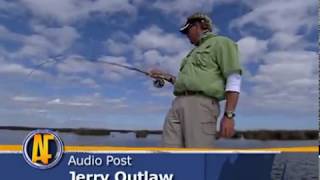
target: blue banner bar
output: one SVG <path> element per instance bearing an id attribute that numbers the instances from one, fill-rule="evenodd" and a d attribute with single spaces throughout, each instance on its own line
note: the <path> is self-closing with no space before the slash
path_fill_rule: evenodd
<path id="1" fill-rule="evenodd" d="M 42 180 L 134 180 L 174 180 L 225 180 L 244 179 L 267 180 L 271 179 L 272 168 L 275 154 L 183 154 L 161 153 L 133 154 L 117 153 L 65 153 L 59 163 L 55 166 L 49 169 L 38 169 L 29 165 L 20 153 L 15 154 L 0 154 L 0 162 L 2 169 L 1 176 L 7 179 L 19 180 L 23 179 Z"/>

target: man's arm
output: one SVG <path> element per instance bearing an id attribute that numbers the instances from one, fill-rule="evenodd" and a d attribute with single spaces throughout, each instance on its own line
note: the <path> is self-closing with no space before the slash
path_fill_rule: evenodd
<path id="1" fill-rule="evenodd" d="M 240 91 L 241 79 L 241 75 L 239 74 L 232 74 L 228 77 L 226 87 L 226 101 L 224 114 L 221 120 L 220 125 L 220 135 L 223 137 L 229 137 L 233 136 L 235 132 L 234 129 L 235 124 L 234 121 L 234 116 L 228 117 L 228 114 L 231 115 L 235 112 L 239 97 Z"/>
<path id="2" fill-rule="evenodd" d="M 223 116 L 220 123 L 220 133 L 221 137 L 231 137 L 233 136 L 235 132 L 234 127 L 235 126 L 234 117 L 230 118 L 225 115 L 223 115 Z M 226 97 L 225 112 L 235 112 L 236 107 L 239 95 L 239 92 L 226 91 Z"/>
<path id="3" fill-rule="evenodd" d="M 225 112 L 235 112 L 239 96 L 240 93 L 235 91 L 227 91 L 226 93 L 226 97 Z"/>

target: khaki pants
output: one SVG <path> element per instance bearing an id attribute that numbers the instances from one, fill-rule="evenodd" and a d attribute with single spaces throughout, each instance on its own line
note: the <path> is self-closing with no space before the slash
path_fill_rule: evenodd
<path id="1" fill-rule="evenodd" d="M 216 135 L 216 129 L 217 119 L 220 113 L 218 100 L 211 98 L 199 95 L 192 95 L 190 96 L 179 96 L 175 98 L 169 111 L 166 117 L 163 129 L 162 141 L 162 145 L 166 147 L 213 147 Z"/>

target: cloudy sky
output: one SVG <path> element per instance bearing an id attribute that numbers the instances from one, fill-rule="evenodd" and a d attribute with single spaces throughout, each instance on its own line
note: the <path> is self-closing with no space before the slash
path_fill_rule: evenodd
<path id="1" fill-rule="evenodd" d="M 173 99 L 172 86 L 168 85 L 161 89 L 157 89 L 152 86 L 152 80 L 137 73 L 99 63 L 98 61 L 116 62 L 146 69 L 155 68 L 161 69 L 176 75 L 181 60 L 192 47 L 188 41 L 178 30 L 187 16 L 197 11 L 207 12 L 213 20 L 217 33 L 229 37 L 238 43 L 241 54 L 241 62 L 245 71 L 243 78 L 241 97 L 237 111 L 236 125 L 238 129 L 318 129 L 318 109 L 317 2 L 316 0 L 198 0 L 198 2 L 182 0 L 62 0 L 1 0 L 0 5 L 0 126 L 11 125 L 51 127 L 88 127 L 134 129 L 161 129 L 164 119 Z M 37 65 L 45 61 L 49 62 L 41 66 Z M 32 76 L 27 75 L 33 70 Z"/>

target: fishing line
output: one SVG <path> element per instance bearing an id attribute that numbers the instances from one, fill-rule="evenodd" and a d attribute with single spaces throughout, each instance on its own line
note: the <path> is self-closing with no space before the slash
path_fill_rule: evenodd
<path id="1" fill-rule="evenodd" d="M 36 70 L 42 66 L 51 62 L 55 62 L 53 63 L 56 64 L 59 62 L 58 57 L 64 57 L 61 55 L 53 57 L 52 57 L 47 60 L 42 62 L 38 64 L 28 73 L 27 78 L 29 78 Z"/>
<path id="2" fill-rule="evenodd" d="M 170 82 L 168 77 L 164 75 L 153 75 L 146 71 L 139 68 L 126 65 L 118 63 L 113 62 L 101 61 L 90 61 L 90 62 L 107 64 L 108 65 L 120 67 L 125 69 L 137 72 L 145 75 L 153 79 L 154 79 L 153 82 L 154 87 L 158 88 L 162 88 L 165 84 L 165 81 Z M 29 78 L 36 70 L 42 66 L 51 62 L 54 62 L 54 64 L 60 63 L 58 57 L 64 57 L 62 56 L 56 56 L 56 57 L 48 59 L 47 61 L 42 62 L 34 67 L 35 68 L 31 71 L 30 72 L 27 77 Z"/>

